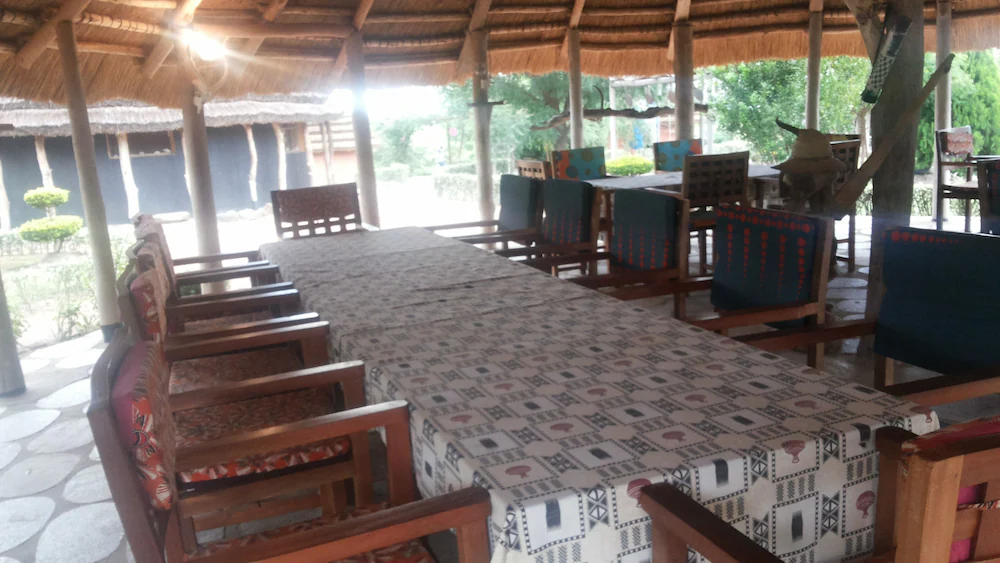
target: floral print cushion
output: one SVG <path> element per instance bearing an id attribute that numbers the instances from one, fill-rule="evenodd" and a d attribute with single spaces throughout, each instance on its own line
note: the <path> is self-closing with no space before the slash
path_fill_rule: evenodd
<path id="1" fill-rule="evenodd" d="M 112 390 L 112 406 L 119 428 L 120 439 L 130 450 L 141 486 L 147 494 L 153 507 L 162 510 L 168 510 L 172 507 L 174 486 L 173 466 L 175 442 L 175 433 L 165 392 L 165 362 L 158 346 L 146 341 L 139 341 L 131 350 L 122 365 Z"/>
<path id="2" fill-rule="evenodd" d="M 168 331 L 168 326 L 163 307 L 165 297 L 162 285 L 158 279 L 158 274 L 153 269 L 141 273 L 133 280 L 129 287 L 132 303 L 139 321 L 140 331 L 140 338 L 144 340 L 151 340 L 155 338 L 164 338 Z"/>
<path id="3" fill-rule="evenodd" d="M 178 361 L 171 364 L 170 369 L 169 392 L 173 394 L 208 388 L 222 383 L 235 382 L 302 369 L 303 365 L 294 349 L 288 345 L 257 350 Z"/>
<path id="4" fill-rule="evenodd" d="M 224 437 L 303 420 L 336 412 L 332 398 L 326 390 L 310 389 L 277 395 L 267 396 L 249 400 L 178 412 L 174 413 L 178 446 L 187 447 Z M 327 440 L 242 459 L 231 460 L 215 465 L 178 473 L 181 482 L 188 483 L 267 472 L 341 456 L 350 450 L 350 441 L 346 436 Z"/>
<path id="5" fill-rule="evenodd" d="M 334 526 L 340 522 L 386 509 L 387 505 L 381 505 L 358 508 L 331 517 L 314 519 L 250 535 L 218 541 L 198 547 L 197 552 L 186 555 L 188 560 L 220 554 L 231 549 L 262 544 L 278 538 L 327 526 Z M 388 547 L 338 560 L 347 563 L 435 563 L 433 559 L 418 538 L 408 542 L 393 545 Z"/>

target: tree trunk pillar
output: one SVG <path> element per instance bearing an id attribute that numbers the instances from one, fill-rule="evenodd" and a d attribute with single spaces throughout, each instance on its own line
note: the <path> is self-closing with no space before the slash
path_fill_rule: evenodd
<path id="1" fill-rule="evenodd" d="M 285 136 L 281 124 L 276 123 L 272 123 L 272 127 L 275 133 L 276 138 L 278 173 L 278 187 L 281 192 L 287 189 L 287 154 Z"/>
<path id="2" fill-rule="evenodd" d="M 489 91 L 490 77 L 488 61 L 488 32 L 483 30 L 469 32 L 469 43 L 473 58 L 472 86 L 475 136 L 476 167 L 479 190 L 480 213 L 482 220 L 493 220 L 495 216 L 495 208 L 493 198 L 493 168 L 491 159 L 490 130 L 492 106 L 489 101 Z"/>
<path id="3" fill-rule="evenodd" d="M 816 5 L 817 1 L 813 0 L 810 7 L 808 35 L 807 87 L 806 104 L 806 128 L 819 130 L 820 81 L 822 50 L 822 25 L 823 11 L 822 0 L 818 0 L 818 10 Z"/>
<path id="4" fill-rule="evenodd" d="M 102 194 L 97 169 L 94 142 L 90 127 L 84 90 L 77 55 L 77 48 L 72 21 L 60 21 L 57 27 L 57 38 L 72 133 L 72 140 L 89 240 L 94 267 L 99 320 L 105 340 L 109 343 L 120 323 L 120 317 L 116 301 L 115 278 L 115 269 Z"/>
<path id="5" fill-rule="evenodd" d="M 252 202 L 256 203 L 258 201 L 257 184 L 258 154 L 251 124 L 244 124 L 245 133 L 247 137 L 250 160 L 250 168 L 248 174 L 248 186 Z"/>
<path id="6" fill-rule="evenodd" d="M 129 218 L 135 217 L 140 212 L 138 188 L 135 181 L 130 156 L 130 150 L 128 142 L 128 137 L 126 133 L 119 133 L 116 135 L 117 141 L 120 166 L 127 202 L 127 210 Z"/>
<path id="7" fill-rule="evenodd" d="M 51 188 L 55 187 L 51 168 L 48 161 L 45 145 L 45 137 L 37 134 L 34 139 L 36 154 L 42 178 L 42 187 Z"/>
<path id="8" fill-rule="evenodd" d="M 10 203 L 5 184 L 2 177 L 2 163 L 0 163 L 0 231 L 9 231 L 12 227 L 12 221 L 10 211 Z"/>
<path id="9" fill-rule="evenodd" d="M 866 307 L 866 318 L 874 319 L 880 307 L 882 299 L 882 268 L 883 250 L 882 235 L 889 226 L 909 224 L 912 203 L 918 122 L 913 121 L 907 131 L 893 147 L 887 158 L 874 176 L 870 273 Z M 873 151 L 878 150 L 879 145 L 917 97 L 923 84 L 924 28 L 922 0 L 889 0 L 888 9 L 909 18 L 912 23 L 899 51 L 897 58 L 886 80 L 878 102 L 873 106 L 871 121 Z"/>
<path id="10" fill-rule="evenodd" d="M 197 101 L 197 89 L 193 83 L 186 82 L 182 84 L 183 146 L 187 178 L 191 198 L 193 215 L 197 234 L 199 254 L 204 255 L 217 254 L 221 252 L 216 208 L 210 169 L 208 140 L 203 107 Z"/>
<path id="11" fill-rule="evenodd" d="M 371 129 L 364 98 L 365 90 L 365 71 L 362 34 L 356 31 L 346 42 L 344 47 L 347 51 L 347 72 L 353 96 L 353 110 L 352 114 L 358 173 L 358 180 L 363 222 L 378 227 L 380 223 L 377 196 L 377 188 L 373 154 Z"/>
<path id="12" fill-rule="evenodd" d="M 617 158 L 617 149 L 618 145 L 617 130 L 617 121 L 616 117 L 612 116 L 609 118 L 610 146 L 610 155 L 612 159 Z M 608 101 L 610 109 L 615 109 L 616 103 L 616 96 L 614 87 L 609 79 L 609 84 Z M 657 118 L 657 135 L 659 131 L 659 118 Z"/>
<path id="13" fill-rule="evenodd" d="M 694 91 L 693 38 L 691 24 L 685 21 L 675 23 L 674 46 L 675 101 L 676 108 L 675 113 L 679 139 L 694 139 Z"/>
<path id="14" fill-rule="evenodd" d="M 567 36 L 568 43 L 569 81 L 569 99 L 571 142 L 571 148 L 583 148 L 583 111 L 582 84 L 580 36 L 579 28 L 568 29 Z"/>
<path id="15" fill-rule="evenodd" d="M 936 62 L 938 66 L 952 53 L 952 36 L 951 32 L 952 14 L 952 0 L 938 0 L 936 14 Z M 952 100 L 951 77 L 950 73 L 943 77 L 936 88 L 935 97 L 935 131 L 952 127 Z M 948 206 L 946 201 L 943 209 L 937 209 L 937 196 L 932 199 L 933 205 L 932 214 L 936 220 L 938 212 L 948 217 Z M 937 160 L 937 151 L 934 150 L 934 160 L 935 172 L 938 165 Z M 938 188 L 935 184 L 935 196 Z M 936 148 L 936 139 L 934 144 Z"/>

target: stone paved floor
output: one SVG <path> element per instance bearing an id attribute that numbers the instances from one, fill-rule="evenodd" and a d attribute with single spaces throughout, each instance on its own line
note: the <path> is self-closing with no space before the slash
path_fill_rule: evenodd
<path id="1" fill-rule="evenodd" d="M 89 370 L 104 347 L 98 332 L 78 339 L 39 350 L 21 358 L 29 391 L 21 396 L 0 399 L 0 563 L 79 563 L 132 561 L 120 522 L 112 502 L 84 413 L 89 397 Z M 841 263 L 837 277 L 830 282 L 828 296 L 835 318 L 850 320 L 862 317 L 867 285 L 870 226 L 863 218 L 859 220 L 857 273 L 848 274 Z M 857 340 L 829 348 L 826 370 L 861 382 L 870 381 L 872 372 L 871 361 L 856 355 Z M 963 420 L 1000 412 L 1000 399 L 995 396 L 938 409 L 945 420 Z M 456 561 L 453 541 L 446 535 L 439 535 L 430 542 L 441 561 Z M 204 540 L 246 533 L 256 526 L 244 526 L 202 534 Z M 670 298 L 636 302 L 670 315 Z M 691 314 L 711 311 L 705 295 L 690 299 Z M 792 351 L 788 355 L 805 363 L 805 353 Z M 298 520 L 312 516 L 308 511 L 290 517 Z M 961 228 L 961 221 L 950 221 L 948 228 Z M 914 226 L 930 226 L 928 221 L 917 219 Z M 837 229 L 846 230 L 846 222 Z"/>

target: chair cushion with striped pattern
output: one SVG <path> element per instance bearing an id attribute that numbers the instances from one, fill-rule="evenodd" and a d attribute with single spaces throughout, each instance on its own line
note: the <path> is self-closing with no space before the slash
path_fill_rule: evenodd
<path id="1" fill-rule="evenodd" d="M 639 190 L 620 190 L 615 193 L 613 208 L 613 224 L 610 251 L 615 266 L 628 269 L 645 270 L 671 268 L 676 267 L 678 255 L 678 242 L 677 238 L 679 203 L 677 199 L 657 193 Z"/>
<path id="2" fill-rule="evenodd" d="M 536 223 L 541 187 L 541 182 L 536 179 L 522 176 L 510 175 L 502 175 L 500 179 L 500 210 L 498 224 L 498 231 L 522 230 L 537 227 Z"/>
<path id="3" fill-rule="evenodd" d="M 570 244 L 591 241 L 591 224 L 595 189 L 588 183 L 578 181 L 553 179 L 544 181 L 543 188 L 544 217 L 542 227 L 542 237 L 545 244 Z"/>

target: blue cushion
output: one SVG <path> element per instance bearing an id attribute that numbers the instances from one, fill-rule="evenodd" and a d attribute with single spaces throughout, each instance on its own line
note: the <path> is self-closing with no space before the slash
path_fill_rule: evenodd
<path id="1" fill-rule="evenodd" d="M 541 182 L 536 179 L 513 175 L 502 175 L 500 179 L 500 210 L 498 224 L 498 231 L 522 230 L 537 227 L 536 223 L 541 187 Z"/>
<path id="2" fill-rule="evenodd" d="M 686 139 L 674 141 L 654 143 L 653 148 L 656 170 L 663 171 L 679 171 L 683 170 L 685 156 L 702 154 L 702 144 L 701 139 Z"/>
<path id="3" fill-rule="evenodd" d="M 642 190 L 617 190 L 614 195 L 612 236 L 609 251 L 615 266 L 626 269 L 643 270 L 670 268 L 676 267 L 678 255 L 678 245 L 677 234 L 680 204 L 676 198 L 661 194 Z"/>
<path id="4" fill-rule="evenodd" d="M 717 224 L 714 231 L 714 248 L 717 259 L 714 270 L 711 297 L 712 304 L 719 309 L 732 310 L 790 304 L 811 301 L 812 287 L 816 254 L 821 251 L 818 233 L 821 219 L 786 212 L 727 205 L 717 208 Z"/>
<path id="5" fill-rule="evenodd" d="M 1000 292 L 996 283 L 1000 276 L 1000 237 L 896 227 L 886 231 L 884 241 L 883 281 L 886 290 L 877 320 L 874 351 L 878 354 L 937 372 L 957 372 L 1000 363 Z"/>
<path id="6" fill-rule="evenodd" d="M 543 199 L 544 217 L 542 227 L 542 238 L 544 244 L 573 244 L 591 240 L 591 226 L 595 188 L 588 183 L 570 180 L 551 179 L 543 181 Z"/>
<path id="7" fill-rule="evenodd" d="M 985 184 L 989 197 L 989 206 L 987 217 L 983 218 L 984 223 L 982 231 L 1000 235 L 1000 159 L 986 161 L 983 165 L 985 169 L 985 177 L 980 179 L 980 182 Z M 985 203 L 981 201 L 981 206 Z"/>

